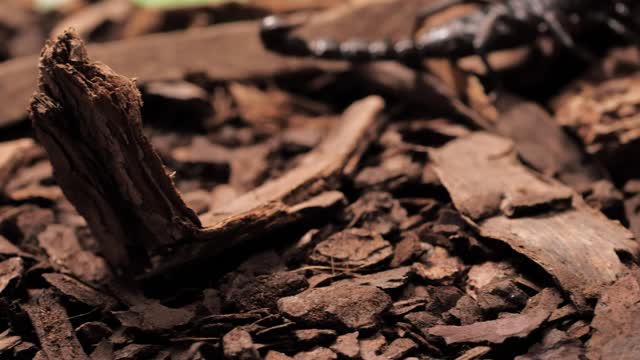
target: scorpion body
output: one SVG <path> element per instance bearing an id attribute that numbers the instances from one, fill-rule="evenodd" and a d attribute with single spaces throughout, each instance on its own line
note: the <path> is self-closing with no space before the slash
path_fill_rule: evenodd
<path id="1" fill-rule="evenodd" d="M 575 43 L 574 37 L 584 30 L 604 25 L 617 34 L 633 41 L 638 41 L 636 29 L 638 22 L 633 20 L 640 16 L 640 6 L 636 4 L 637 0 L 610 1 L 606 0 L 507 0 L 499 3 L 486 0 L 446 0 L 442 3 L 426 8 L 417 15 L 412 36 L 398 42 L 349 40 L 344 42 L 322 39 L 308 41 L 291 34 L 292 30 L 301 25 L 276 16 L 267 17 L 262 21 L 261 40 L 267 49 L 284 55 L 355 61 L 394 60 L 412 65 L 427 57 L 455 59 L 472 55 L 479 55 L 489 72 L 493 72 L 486 56 L 492 51 L 511 48 L 532 42 L 542 34 L 548 34 L 559 43 L 583 59 L 593 60 L 591 53 Z M 484 3 L 480 9 L 436 27 L 417 37 L 414 33 L 428 17 L 446 8 L 461 3 Z"/>

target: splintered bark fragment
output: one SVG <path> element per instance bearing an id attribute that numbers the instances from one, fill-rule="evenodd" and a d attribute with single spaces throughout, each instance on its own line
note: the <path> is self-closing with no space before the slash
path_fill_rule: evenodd
<path id="1" fill-rule="evenodd" d="M 36 294 L 32 294 L 33 296 L 29 303 L 22 306 L 25 311 L 28 315 L 34 327 L 42 348 L 48 359 L 89 359 L 83 350 L 81 345 L 76 337 L 68 316 L 63 306 L 59 303 L 57 298 L 52 290 L 46 290 Z"/>
<path id="2" fill-rule="evenodd" d="M 631 233 L 619 224 L 609 220 L 603 215 L 585 205 L 581 198 L 559 183 L 531 172 L 517 161 L 513 145 L 509 140 L 485 133 L 476 133 L 468 137 L 458 139 L 431 153 L 436 165 L 436 171 L 450 194 L 456 207 L 472 225 L 477 227 L 481 235 L 507 243 L 512 248 L 538 264 L 555 278 L 561 287 L 569 293 L 574 303 L 582 310 L 588 309 L 587 299 L 597 298 L 626 268 L 618 256 L 620 252 L 637 258 L 639 249 Z"/>
<path id="3" fill-rule="evenodd" d="M 482 343 L 486 342 L 499 344 L 510 338 L 523 338 L 539 328 L 547 319 L 563 300 L 561 296 L 555 289 L 547 288 L 531 299 L 521 314 L 510 314 L 499 319 L 481 322 L 477 322 L 469 325 L 458 326 L 452 325 L 436 325 L 429 330 L 429 334 L 443 337 L 447 344 L 466 343 Z"/>
<path id="4" fill-rule="evenodd" d="M 119 271 L 128 270 L 138 275 L 151 274 L 196 260 L 221 254 L 224 250 L 255 238 L 280 226 L 328 212 L 344 203 L 344 195 L 336 190 L 343 176 L 354 172 L 360 157 L 379 133 L 384 102 L 378 97 L 373 96 L 357 102 L 344 112 L 342 123 L 314 150 L 302 157 L 298 165 L 280 178 L 271 181 L 211 213 L 203 215 L 202 221 L 183 202 L 141 129 L 140 96 L 132 81 L 117 74 L 103 64 L 90 61 L 81 40 L 72 32 L 67 32 L 44 48 L 42 56 L 40 90 L 34 97 L 31 107 L 31 115 L 36 133 L 48 152 L 58 181 L 65 194 L 85 218 L 109 262 Z"/>
<path id="5" fill-rule="evenodd" d="M 105 255 L 116 269 L 130 268 L 137 272 L 147 265 L 144 254 L 172 245 L 182 240 L 186 234 L 193 232 L 201 225 L 194 212 L 188 209 L 176 191 L 161 162 L 142 133 L 139 92 L 132 81 L 115 73 L 103 64 L 89 62 L 85 47 L 73 32 L 67 32 L 45 47 L 42 53 L 40 68 L 41 75 L 39 91 L 34 97 L 31 107 L 35 132 L 49 154 L 58 181 L 65 194 L 85 218 L 99 240 Z"/>

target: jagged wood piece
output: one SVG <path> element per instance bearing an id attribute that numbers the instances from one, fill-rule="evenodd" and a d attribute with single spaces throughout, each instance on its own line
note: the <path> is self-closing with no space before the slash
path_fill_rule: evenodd
<path id="1" fill-rule="evenodd" d="M 224 250 L 260 236 L 277 227 L 333 209 L 344 201 L 342 193 L 334 191 L 343 173 L 353 171 L 361 155 L 378 133 L 384 103 L 379 97 L 370 97 L 352 105 L 344 114 L 344 121 L 313 151 L 302 158 L 299 165 L 281 178 L 267 183 L 233 202 L 217 213 L 206 214 L 201 221 L 184 203 L 141 129 L 140 97 L 134 83 L 126 77 L 117 74 L 104 64 L 90 61 L 82 41 L 72 32 L 67 32 L 44 48 L 42 56 L 40 89 L 31 103 L 31 115 L 36 134 L 48 152 L 58 181 L 65 194 L 86 219 L 110 263 L 118 270 L 127 270 L 139 275 L 151 274 L 196 260 L 221 254 Z"/>
<path id="2" fill-rule="evenodd" d="M 60 303 L 58 297 L 53 290 L 38 290 L 31 292 L 31 298 L 28 304 L 22 305 L 23 310 L 26 312 L 33 325 L 43 351 L 48 359 L 89 359 L 82 347 L 76 336 L 68 315 L 65 309 Z"/>
<path id="3" fill-rule="evenodd" d="M 487 133 L 480 132 L 452 141 L 444 147 L 431 152 L 439 177 L 451 196 L 455 206 L 473 226 L 477 227 L 482 236 L 502 241 L 546 270 L 570 296 L 573 302 L 582 310 L 589 309 L 588 300 L 598 298 L 602 293 L 626 268 L 618 254 L 625 254 L 637 259 L 639 248 L 630 232 L 618 223 L 611 221 L 599 212 L 588 207 L 580 197 L 564 185 L 528 170 L 517 160 L 514 144 L 509 140 Z"/>

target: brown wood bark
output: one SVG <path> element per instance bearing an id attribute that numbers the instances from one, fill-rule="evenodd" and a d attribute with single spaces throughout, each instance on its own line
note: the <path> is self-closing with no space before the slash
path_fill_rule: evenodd
<path id="1" fill-rule="evenodd" d="M 22 306 L 33 324 L 41 346 L 48 359 L 90 359 L 83 350 L 81 345 L 76 336 L 65 309 L 59 302 L 53 290 L 45 290 L 38 293 L 32 293 L 32 298 L 29 303 Z"/>
<path id="2" fill-rule="evenodd" d="M 224 250 L 260 236 L 270 230 L 332 208 L 343 202 L 343 195 L 335 190 L 343 174 L 352 174 L 362 153 L 378 135 L 383 101 L 377 97 L 370 97 L 354 104 L 344 114 L 342 123 L 313 151 L 302 158 L 299 165 L 281 178 L 269 182 L 233 202 L 221 210 L 199 219 L 183 202 L 158 157 L 141 131 L 140 98 L 134 83 L 100 63 L 91 62 L 82 43 L 73 32 L 67 32 L 45 48 L 42 58 L 40 91 L 36 94 L 31 106 L 31 113 L 36 134 L 47 150 L 59 183 L 66 195 L 86 219 L 109 261 L 118 270 L 126 269 L 136 274 L 148 274 L 208 256 L 220 255 Z"/>
<path id="3" fill-rule="evenodd" d="M 126 76 L 138 78 L 140 82 L 171 79 L 182 79 L 187 72 L 202 72 L 215 81 L 229 81 L 256 78 L 266 78 L 275 74 L 321 68 L 327 70 L 338 70 L 346 68 L 346 64 L 339 62 L 324 62 L 316 60 L 281 57 L 267 51 L 262 46 L 258 37 L 258 22 L 246 21 L 211 27 L 201 31 L 190 31 L 152 35 L 132 39 L 101 44 L 90 45 L 89 49 L 93 56 Z M 9 61 L 0 65 L 0 97 L 13 99 L 0 109 L 0 127 L 14 123 L 25 117 L 29 100 L 37 86 L 37 78 L 35 71 L 39 57 L 31 56 Z M 135 61 L 132 61 L 131 54 L 135 54 Z"/>
<path id="4" fill-rule="evenodd" d="M 637 259 L 639 248 L 630 232 L 618 223 L 610 221 L 601 213 L 588 207 L 580 197 L 565 186 L 555 181 L 532 172 L 518 162 L 513 143 L 506 139 L 486 133 L 475 133 L 470 136 L 456 140 L 431 153 L 436 164 L 436 170 L 443 184 L 449 192 L 456 207 L 483 236 L 502 241 L 538 264 L 549 273 L 570 296 L 574 303 L 582 310 L 588 309 L 588 299 L 598 298 L 607 286 L 626 270 L 617 253 L 625 253 Z"/>

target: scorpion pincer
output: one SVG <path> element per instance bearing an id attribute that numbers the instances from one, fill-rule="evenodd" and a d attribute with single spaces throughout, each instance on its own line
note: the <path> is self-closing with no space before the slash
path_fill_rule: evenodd
<path id="1" fill-rule="evenodd" d="M 371 42 L 356 40 L 341 42 L 326 39 L 306 40 L 291 34 L 300 25 L 278 16 L 270 16 L 263 19 L 260 35 L 265 48 L 284 55 L 354 61 L 396 60 L 412 66 L 424 58 L 445 58 L 454 59 L 477 54 L 492 73 L 487 57 L 489 52 L 529 44 L 541 35 L 549 35 L 559 43 L 583 59 L 592 61 L 595 56 L 575 42 L 574 38 L 583 31 L 593 28 L 607 27 L 618 35 L 637 43 L 640 38 L 638 31 L 640 20 L 640 0 L 509 0 L 498 2 L 487 0 L 446 0 L 441 3 L 426 8 L 417 14 L 412 36 L 404 40 L 393 42 L 388 40 Z M 481 3 L 481 7 L 477 10 L 432 29 L 417 37 L 415 33 L 428 17 L 451 6 L 463 3 Z"/>

